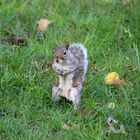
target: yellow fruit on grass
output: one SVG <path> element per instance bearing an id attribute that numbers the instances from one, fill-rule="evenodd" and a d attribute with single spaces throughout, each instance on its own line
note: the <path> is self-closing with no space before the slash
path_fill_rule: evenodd
<path id="1" fill-rule="evenodd" d="M 115 72 L 110 72 L 112 73 L 108 73 L 105 77 L 105 83 L 108 85 L 113 85 L 115 80 L 119 80 L 119 74 Z"/>

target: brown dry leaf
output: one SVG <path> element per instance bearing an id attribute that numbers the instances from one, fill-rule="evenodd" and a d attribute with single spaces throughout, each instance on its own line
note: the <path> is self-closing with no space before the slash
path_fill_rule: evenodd
<path id="1" fill-rule="evenodd" d="M 50 68 L 50 65 L 46 65 L 45 70 L 45 72 L 48 72 Z"/>
<path id="2" fill-rule="evenodd" d="M 70 126 L 66 125 L 68 124 L 63 123 L 62 126 L 62 128 L 66 130 L 70 130 Z"/>
<path id="3" fill-rule="evenodd" d="M 78 113 L 82 114 L 84 116 L 88 116 L 89 115 L 89 111 L 81 108 L 81 109 L 78 110 Z"/>
<path id="4" fill-rule="evenodd" d="M 117 87 L 123 87 L 127 84 L 126 83 L 124 79 L 119 80 L 118 78 L 118 80 L 114 80 L 113 83 L 114 86 Z"/>
<path id="5" fill-rule="evenodd" d="M 53 62 L 51 61 L 49 62 L 48 62 L 44 69 L 46 73 L 47 72 L 49 71 L 51 67 Z"/>
<path id="6" fill-rule="evenodd" d="M 45 32 L 48 26 L 48 25 L 52 23 L 53 22 L 47 19 L 39 19 L 41 20 L 37 21 L 37 27 L 38 31 L 43 32 Z"/>

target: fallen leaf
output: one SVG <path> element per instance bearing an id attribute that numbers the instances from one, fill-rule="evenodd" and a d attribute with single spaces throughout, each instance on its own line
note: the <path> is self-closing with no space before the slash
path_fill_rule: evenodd
<path id="1" fill-rule="evenodd" d="M 45 72 L 48 72 L 50 68 L 50 65 L 46 65 L 45 70 Z"/>
<path id="2" fill-rule="evenodd" d="M 123 125 L 122 124 L 120 125 L 117 120 L 116 120 L 112 117 L 108 117 L 107 122 L 107 123 L 109 126 L 109 132 L 108 130 L 109 134 L 111 132 L 121 134 L 125 134 L 125 130 Z M 116 128 L 115 125 L 119 126 Z"/>
<path id="3" fill-rule="evenodd" d="M 47 72 L 49 71 L 51 67 L 53 62 L 51 61 L 49 61 L 46 65 L 44 69 L 46 73 Z"/>
<path id="4" fill-rule="evenodd" d="M 124 87 L 126 84 L 124 80 L 122 78 L 121 80 L 117 79 L 119 80 L 114 80 L 113 85 L 116 87 L 120 87 L 118 86 Z"/>
<path id="5" fill-rule="evenodd" d="M 63 123 L 62 126 L 62 128 L 66 130 L 70 130 L 70 126 L 66 125 L 68 124 Z"/>
<path id="6" fill-rule="evenodd" d="M 79 124 L 75 124 L 73 123 L 70 125 L 69 125 L 65 123 L 63 123 L 62 126 L 63 129 L 68 130 L 80 129 L 80 125 Z"/>
<path id="7" fill-rule="evenodd" d="M 47 19 L 39 19 L 41 20 L 37 21 L 37 27 L 38 31 L 43 32 L 45 32 L 48 26 L 48 25 L 52 23 L 52 21 L 50 21 Z"/>
<path id="8" fill-rule="evenodd" d="M 79 113 L 83 115 L 84 116 L 88 116 L 89 115 L 89 111 L 84 109 L 79 109 L 78 112 Z"/>
<path id="9" fill-rule="evenodd" d="M 112 73 L 108 73 L 105 77 L 105 81 L 106 85 L 113 85 L 114 81 L 119 79 L 119 74 L 115 72 L 110 72 Z"/>
<path id="10" fill-rule="evenodd" d="M 116 103 L 112 102 L 108 104 L 107 107 L 113 110 L 115 108 L 115 104 Z"/>

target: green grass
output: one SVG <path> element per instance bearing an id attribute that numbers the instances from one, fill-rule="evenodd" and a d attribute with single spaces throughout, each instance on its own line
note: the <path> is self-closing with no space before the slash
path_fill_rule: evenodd
<path id="1" fill-rule="evenodd" d="M 115 140 L 121 139 L 134 140 L 139 139 L 140 135 L 140 8 L 140 4 L 139 0 L 132 0 L 124 4 L 120 1 L 110 0 L 107 2 L 104 0 L 99 1 L 97 0 L 37 0 L 0 0 L 0 36 L 1 40 L 0 49 L 0 77 L 1 81 L 0 94 L 0 139 L 3 140 L 51 140 L 55 139 L 62 140 L 89 140 L 93 139 L 98 140 L 108 139 Z M 87 47 L 89 64 L 86 79 L 88 85 L 83 88 L 82 97 L 82 103 L 81 107 L 88 113 L 84 114 L 74 110 L 71 102 L 63 101 L 58 105 L 53 105 L 51 98 L 51 89 L 53 85 L 56 74 L 51 70 L 44 72 L 44 67 L 52 58 L 52 48 L 57 44 L 63 44 L 66 42 L 72 43 L 77 42 L 83 43 Z M 119 73 L 122 78 L 126 80 L 126 87 L 116 89 L 105 85 L 104 80 L 105 75 L 110 71 L 115 71 Z M 108 128 L 106 120 L 110 116 L 112 116 L 124 125 L 126 134 L 121 134 L 107 133 Z M 38 34 L 36 30 L 36 21 L 41 18 L 47 18 L 54 22 L 48 28 L 44 35 Z M 69 125 L 80 124 L 80 129 L 66 130 L 61 127 L 64 122 Z M 115 110 L 107 109 L 106 104 L 110 102 L 114 102 L 116 106 Z M 22 37 L 22 42 L 18 42 L 18 37 Z"/>

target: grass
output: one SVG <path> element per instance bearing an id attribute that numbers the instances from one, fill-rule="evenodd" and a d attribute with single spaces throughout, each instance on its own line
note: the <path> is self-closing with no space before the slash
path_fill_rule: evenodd
<path id="1" fill-rule="evenodd" d="M 93 139 L 97 140 L 106 139 L 114 140 L 123 139 L 134 140 L 139 139 L 140 135 L 140 48 L 140 9 L 139 11 L 140 3 L 138 0 L 123 1 L 111 0 L 107 1 L 103 0 L 100 1 L 96 0 L 69 0 L 65 1 L 61 0 L 31 0 L 4 0 L 0 2 L 0 35 L 1 39 L 0 50 L 0 76 L 1 80 L 0 95 L 0 139 L 3 140 L 33 140 L 60 139 L 70 140 L 74 139 L 79 140 L 88 140 Z M 52 47 L 56 44 L 63 44 L 66 42 L 78 42 L 82 43 L 87 47 L 89 64 L 86 79 L 88 83 L 83 89 L 82 98 L 82 104 L 83 112 L 75 111 L 71 103 L 64 100 L 58 105 L 53 105 L 51 98 L 51 88 L 57 75 L 50 69 L 48 72 L 44 72 L 44 67 L 52 58 Z M 126 86 L 122 88 L 116 88 L 105 85 L 104 80 L 105 75 L 110 71 L 115 71 L 119 73 L 122 78 L 126 80 Z M 107 117 L 112 116 L 124 125 L 126 133 L 124 134 L 107 133 L 108 128 Z M 37 33 L 35 22 L 41 18 L 47 18 L 53 22 L 44 34 Z M 63 123 L 70 125 L 79 124 L 81 129 L 66 130 L 61 127 Z M 114 110 L 107 108 L 106 103 L 114 102 L 116 106 Z"/>

